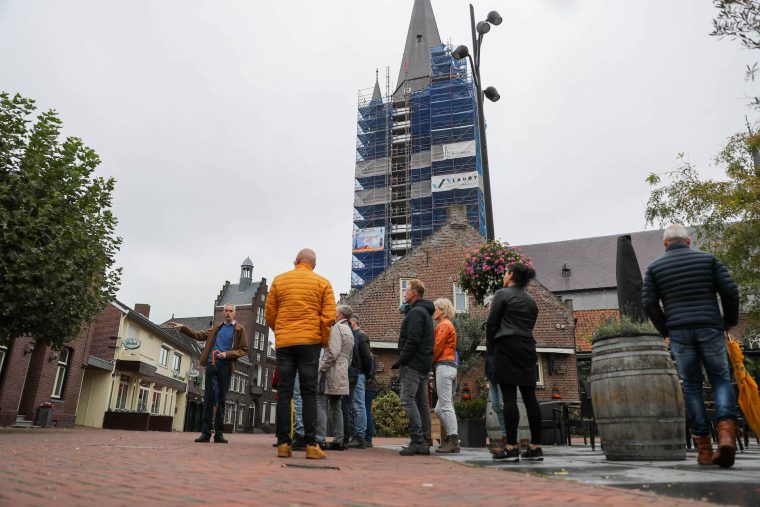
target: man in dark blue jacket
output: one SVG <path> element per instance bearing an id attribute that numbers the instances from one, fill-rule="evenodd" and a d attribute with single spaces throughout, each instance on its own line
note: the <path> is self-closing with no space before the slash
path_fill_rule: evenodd
<path id="1" fill-rule="evenodd" d="M 428 397 L 428 376 L 433 364 L 434 328 L 432 316 L 435 310 L 432 302 L 422 299 L 425 288 L 420 280 L 409 280 L 405 294 L 406 303 L 410 305 L 401 326 L 398 344 L 399 357 L 393 368 L 399 368 L 401 395 L 401 401 L 409 421 L 411 440 L 409 445 L 400 451 L 401 455 L 408 456 L 416 454 L 430 455 L 429 446 L 427 438 L 431 431 L 430 411 Z"/>
<path id="2" fill-rule="evenodd" d="M 681 225 L 671 225 L 664 231 L 664 245 L 667 252 L 647 267 L 642 294 L 644 306 L 651 320 L 663 336 L 668 337 L 683 384 L 686 409 L 698 449 L 698 464 L 703 465 L 715 464 L 724 468 L 734 465 L 736 429 L 736 397 L 730 374 L 724 332 L 738 323 L 739 297 L 737 286 L 724 266 L 715 256 L 690 248 L 690 240 L 687 229 Z M 707 373 L 715 397 L 715 420 L 718 431 L 718 450 L 713 454 L 710 434 L 702 392 L 702 365 Z M 723 312 L 722 316 L 716 297 L 716 291 L 720 296 Z"/>

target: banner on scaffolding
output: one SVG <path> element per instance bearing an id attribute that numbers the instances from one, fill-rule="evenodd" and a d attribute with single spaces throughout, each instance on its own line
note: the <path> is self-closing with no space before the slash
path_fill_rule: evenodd
<path id="1" fill-rule="evenodd" d="M 381 251 L 384 247 L 384 237 L 385 227 L 369 227 L 371 228 L 358 229 L 354 231 L 353 238 L 353 252 L 360 252 Z"/>
<path id="2" fill-rule="evenodd" d="M 477 188 L 479 185 L 479 179 L 477 171 L 472 172 L 433 176 L 431 179 L 431 192 L 440 192 L 460 189 Z"/>
<path id="3" fill-rule="evenodd" d="M 459 142 L 432 146 L 432 161 L 434 162 L 465 157 L 472 157 L 476 156 L 476 142 L 473 140 Z"/>

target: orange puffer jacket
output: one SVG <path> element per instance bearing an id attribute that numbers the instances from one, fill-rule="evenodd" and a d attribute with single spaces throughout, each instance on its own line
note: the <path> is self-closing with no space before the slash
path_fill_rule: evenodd
<path id="1" fill-rule="evenodd" d="M 310 265 L 304 263 L 296 265 L 295 269 L 276 276 L 272 283 L 266 302 L 265 313 L 267 324 L 275 334 L 275 348 L 298 345 L 307 345 L 321 343 L 323 347 L 328 344 L 336 307 L 334 295 L 330 282 L 314 272 Z"/>
<path id="2" fill-rule="evenodd" d="M 434 333 L 435 338 L 433 360 L 434 364 L 441 361 L 456 362 L 456 344 L 457 338 L 456 331 L 452 322 L 448 318 L 444 318 L 435 328 Z"/>

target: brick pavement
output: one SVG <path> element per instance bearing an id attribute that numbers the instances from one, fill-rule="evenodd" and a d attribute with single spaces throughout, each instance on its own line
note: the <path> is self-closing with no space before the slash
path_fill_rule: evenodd
<path id="1" fill-rule="evenodd" d="M 229 434 L 231 444 L 197 444 L 192 441 L 196 435 L 185 433 L 135 432 L 77 428 L 68 429 L 0 430 L 0 506 L 42 506 L 97 505 L 101 507 L 127 505 L 306 505 L 503 505 L 517 504 L 535 506 L 575 505 L 584 506 L 683 506 L 704 504 L 657 496 L 653 494 L 550 479 L 497 469 L 478 468 L 431 457 L 400 457 L 395 451 L 379 448 L 328 453 L 328 459 L 319 461 L 306 460 L 302 451 L 290 459 L 276 459 L 272 435 Z M 287 465 L 306 465 L 316 468 L 283 467 Z M 392 443 L 392 439 L 379 439 L 378 443 Z M 286 484 L 287 494 L 277 493 Z"/>

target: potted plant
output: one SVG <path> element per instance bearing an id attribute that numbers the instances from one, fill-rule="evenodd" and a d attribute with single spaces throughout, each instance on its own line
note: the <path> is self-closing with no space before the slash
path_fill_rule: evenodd
<path id="1" fill-rule="evenodd" d="M 486 411 L 486 399 L 480 397 L 454 402 L 455 412 L 457 416 L 458 431 L 462 447 L 485 447 L 486 439 L 486 423 L 485 419 Z"/>
<path id="2" fill-rule="evenodd" d="M 670 460 L 685 459 L 685 411 L 680 381 L 664 339 L 649 321 L 638 321 L 624 313 L 621 318 L 611 320 L 599 327 L 592 336 L 592 360 L 590 382 L 593 410 L 600 436 L 604 444 L 603 449 L 608 460 Z"/>
<path id="3" fill-rule="evenodd" d="M 508 267 L 515 263 L 521 263 L 532 265 L 530 258 L 521 253 L 520 248 L 514 248 L 506 242 L 502 243 L 496 239 L 483 244 L 480 248 L 474 250 L 466 255 L 464 265 L 460 272 L 459 284 L 461 289 L 472 295 L 480 303 L 488 295 L 494 293 L 503 286 L 503 277 Z"/>

